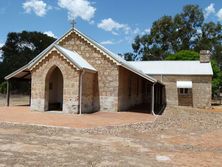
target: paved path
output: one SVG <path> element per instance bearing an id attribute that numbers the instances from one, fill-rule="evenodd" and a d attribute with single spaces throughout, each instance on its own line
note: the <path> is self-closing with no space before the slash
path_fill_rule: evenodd
<path id="1" fill-rule="evenodd" d="M 0 107 L 0 122 L 7 122 L 27 124 L 33 124 L 51 126 L 58 126 L 74 128 L 92 128 L 106 126 L 112 126 L 130 124 L 141 122 L 152 122 L 154 121 L 156 117 L 150 114 L 145 113 L 127 112 L 99 112 L 91 114 L 78 115 L 64 114 L 49 112 L 31 112 L 29 108 L 30 107 L 22 107 L 18 106 L 20 107 Z"/>

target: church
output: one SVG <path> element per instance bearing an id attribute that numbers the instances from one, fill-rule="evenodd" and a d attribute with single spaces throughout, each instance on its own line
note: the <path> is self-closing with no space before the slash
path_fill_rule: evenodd
<path id="1" fill-rule="evenodd" d="M 72 113 L 77 114 L 101 111 L 117 112 L 122 111 L 137 111 L 158 114 L 162 113 L 166 105 L 173 106 L 188 106 L 198 108 L 211 108 L 211 92 L 213 72 L 210 61 L 210 52 L 205 50 L 200 51 L 200 60 L 194 61 L 140 61 L 130 62 L 126 61 L 121 57 L 107 49 L 75 28 L 71 28 L 68 32 L 58 39 L 38 55 L 26 65 L 5 77 L 7 81 L 7 105 L 9 105 L 10 97 L 10 82 L 13 80 L 24 80 L 31 83 L 30 106 L 31 110 L 36 111 L 60 111 L 64 113 Z"/>
<path id="2" fill-rule="evenodd" d="M 119 112 L 123 111 L 138 110 L 149 113 L 156 114 L 161 113 L 166 105 L 166 97 L 165 84 L 159 80 L 148 75 L 116 54 L 113 53 L 75 28 L 71 28 L 68 32 L 58 39 L 38 55 L 26 65 L 5 77 L 8 84 L 7 103 L 9 106 L 10 92 L 10 81 L 14 79 L 20 79 L 29 81 L 31 84 L 30 109 L 34 111 L 60 111 L 64 113 L 72 113 L 74 114 L 89 113 L 100 111 Z"/>

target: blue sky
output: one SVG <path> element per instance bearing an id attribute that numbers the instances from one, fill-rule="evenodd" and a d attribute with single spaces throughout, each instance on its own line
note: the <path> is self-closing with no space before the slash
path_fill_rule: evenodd
<path id="1" fill-rule="evenodd" d="M 0 46 L 5 42 L 8 32 L 19 32 L 23 30 L 32 31 L 38 31 L 59 37 L 69 30 L 71 26 L 69 20 L 75 18 L 77 23 L 76 26 L 79 30 L 103 45 L 115 53 L 122 53 L 132 51 L 131 44 L 135 36 L 143 34 L 148 32 L 154 21 L 164 15 L 174 15 L 182 10 L 182 7 L 187 4 L 198 4 L 204 11 L 206 16 L 204 21 L 218 21 L 222 22 L 222 0 L 216 0 L 215 1 L 209 0 L 148 0 L 95 0 L 91 1 L 87 0 L 0 0 L 0 18 L 1 22 L 0 27 Z"/>

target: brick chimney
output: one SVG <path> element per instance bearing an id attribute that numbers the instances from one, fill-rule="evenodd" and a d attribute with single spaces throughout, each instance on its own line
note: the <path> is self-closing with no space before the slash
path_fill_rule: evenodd
<path id="1" fill-rule="evenodd" d="M 201 50 L 200 53 L 200 63 L 209 63 L 210 62 L 211 52 L 208 50 Z"/>

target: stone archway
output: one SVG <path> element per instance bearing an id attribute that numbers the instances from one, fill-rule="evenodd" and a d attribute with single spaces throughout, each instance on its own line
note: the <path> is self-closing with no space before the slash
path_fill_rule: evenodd
<path id="1" fill-rule="evenodd" d="M 56 66 L 54 66 L 50 68 L 46 77 L 45 84 L 46 87 L 45 92 L 46 93 L 45 100 L 45 110 L 48 111 L 54 110 L 58 111 L 62 111 L 63 107 L 63 76 L 61 70 Z"/>

